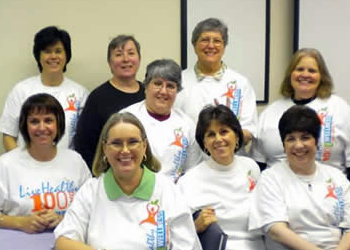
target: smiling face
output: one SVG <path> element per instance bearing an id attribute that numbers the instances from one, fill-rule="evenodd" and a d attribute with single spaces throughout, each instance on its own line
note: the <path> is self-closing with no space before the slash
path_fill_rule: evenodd
<path id="1" fill-rule="evenodd" d="M 141 134 L 139 128 L 133 124 L 129 123 L 120 122 L 113 126 L 109 131 L 107 140 L 104 144 L 103 148 L 104 152 L 113 170 L 114 176 L 117 179 L 131 179 L 142 175 L 141 163 L 144 155 L 145 155 L 147 145 L 145 141 L 141 138 Z"/>
<path id="2" fill-rule="evenodd" d="M 166 80 L 162 78 L 154 78 L 149 83 L 146 88 L 146 102 L 147 110 L 153 113 L 161 115 L 165 115 L 170 114 L 171 110 L 177 94 L 177 84 L 174 82 Z"/>
<path id="3" fill-rule="evenodd" d="M 212 120 L 209 126 L 204 134 L 204 146 L 209 152 L 213 160 L 223 165 L 227 165 L 233 162 L 235 149 L 238 139 L 234 131 L 228 126 L 223 124 L 216 120 Z"/>
<path id="4" fill-rule="evenodd" d="M 118 47 L 113 50 L 108 61 L 111 71 L 115 78 L 120 79 L 134 79 L 139 68 L 140 62 L 140 57 L 137 51 L 137 49 L 133 41 L 128 40 L 123 47 Z"/>
<path id="5" fill-rule="evenodd" d="M 296 100 L 307 99 L 312 97 L 316 95 L 316 91 L 320 84 L 321 76 L 318 65 L 316 61 L 313 57 L 306 56 L 301 59 L 292 72 L 291 77 L 291 84 L 294 90 L 294 97 Z"/>
<path id="6" fill-rule="evenodd" d="M 306 175 L 314 173 L 315 163 L 315 158 L 317 151 L 317 147 L 315 138 L 309 133 L 305 132 L 297 132 L 299 131 L 287 134 L 284 140 L 284 148 L 291 168 L 294 172 L 298 174 L 302 174 Z"/>
<path id="7" fill-rule="evenodd" d="M 56 73 L 63 74 L 63 70 L 66 64 L 66 54 L 63 43 L 59 41 L 54 44 L 46 47 L 45 49 L 40 52 L 40 63 L 43 69 L 42 72 L 44 74 L 52 74 Z"/>
<path id="8" fill-rule="evenodd" d="M 225 49 L 224 41 L 220 32 L 209 31 L 207 32 L 203 32 L 199 37 L 195 44 L 194 48 L 198 58 L 198 64 L 199 68 L 202 65 L 206 67 L 215 68 L 219 69 L 221 65 L 222 56 L 223 56 Z"/>
<path id="9" fill-rule="evenodd" d="M 27 127 L 28 133 L 30 140 L 30 147 L 35 146 L 52 146 L 53 142 L 57 135 L 57 121 L 56 116 L 52 113 L 38 112 L 35 110 L 28 116 L 27 121 Z"/>

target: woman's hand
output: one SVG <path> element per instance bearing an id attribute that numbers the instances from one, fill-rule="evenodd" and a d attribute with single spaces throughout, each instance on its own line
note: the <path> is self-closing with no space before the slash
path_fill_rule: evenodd
<path id="1" fill-rule="evenodd" d="M 334 250 L 346 250 L 350 249 L 350 232 L 345 232 L 342 237 L 337 248 L 333 249 Z"/>
<path id="2" fill-rule="evenodd" d="M 49 224 L 45 219 L 41 217 L 42 211 L 37 211 L 28 216 L 26 216 L 20 217 L 19 224 L 19 228 L 20 230 L 30 234 L 36 233 L 40 233 L 44 231 L 47 227 Z"/>
<path id="3" fill-rule="evenodd" d="M 280 243 L 285 246 L 292 249 L 299 250 L 322 250 L 312 243 L 309 242 L 291 230 L 286 222 L 275 222 L 270 228 L 268 232 L 268 236 L 273 240 Z"/>
<path id="4" fill-rule="evenodd" d="M 54 210 L 50 209 L 42 209 L 41 212 L 40 217 L 42 218 L 48 223 L 47 228 L 55 228 L 63 218 L 64 217 L 60 215 L 55 212 Z"/>
<path id="5" fill-rule="evenodd" d="M 199 215 L 195 221 L 195 226 L 197 233 L 200 233 L 206 230 L 209 225 L 213 223 L 218 221 L 217 217 L 216 217 L 214 209 L 210 208 L 212 207 L 203 208 Z"/>

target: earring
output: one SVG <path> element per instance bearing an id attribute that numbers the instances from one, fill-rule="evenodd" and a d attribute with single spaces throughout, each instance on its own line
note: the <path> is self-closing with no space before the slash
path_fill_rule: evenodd
<path id="1" fill-rule="evenodd" d="M 103 159 L 103 162 L 107 164 L 108 163 L 106 155 L 104 155 L 102 161 Z"/>
<path id="2" fill-rule="evenodd" d="M 145 153 L 143 156 L 143 161 L 144 163 L 147 159 L 147 155 Z"/>

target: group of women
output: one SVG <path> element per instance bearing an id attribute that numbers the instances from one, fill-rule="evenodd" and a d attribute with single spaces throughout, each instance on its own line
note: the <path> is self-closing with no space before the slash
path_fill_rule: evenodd
<path id="1" fill-rule="evenodd" d="M 113 39 L 108 46 L 107 61 L 113 76 L 93 91 L 88 98 L 84 89 L 62 75 L 71 57 L 69 34 L 53 26 L 39 31 L 35 37 L 34 52 L 41 74 L 16 85 L 7 99 L 0 123 L 6 149 L 14 149 L 0 157 L 0 228 L 16 229 L 31 233 L 37 233 L 55 228 L 56 250 L 73 249 L 203 249 L 197 235 L 203 233 L 215 222 L 228 236 L 225 249 L 271 250 L 290 249 L 302 250 L 323 249 L 350 249 L 350 184 L 346 177 L 350 163 L 350 125 L 346 122 L 350 109 L 345 101 L 332 93 L 333 82 L 321 55 L 316 49 L 300 49 L 293 57 L 281 87 L 283 98 L 272 103 L 257 117 L 255 93 L 247 78 L 227 67 L 221 59 L 228 43 L 227 26 L 218 19 L 208 18 L 197 24 L 192 35 L 192 41 L 198 60 L 194 68 L 183 71 L 177 63 L 169 59 L 155 60 L 148 65 L 143 83 L 135 80 L 141 57 L 140 44 L 131 36 L 121 35 Z M 68 135 L 65 147 L 58 141 L 66 136 L 65 129 L 77 123 L 77 129 Z M 18 129 L 26 145 L 17 147 Z M 251 142 L 250 158 L 242 149 Z M 87 164 L 96 178 L 92 178 Z M 72 146 L 79 154 L 67 147 Z"/>

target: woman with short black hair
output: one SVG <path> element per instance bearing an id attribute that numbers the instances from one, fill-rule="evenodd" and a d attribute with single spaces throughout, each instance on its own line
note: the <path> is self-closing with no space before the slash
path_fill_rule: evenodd
<path id="1" fill-rule="evenodd" d="M 210 105 L 205 107 L 199 114 L 196 130 L 196 139 L 202 150 L 211 157 L 208 160 L 204 161 L 187 172 L 184 176 L 180 178 L 178 184 L 193 213 L 199 210 L 199 215 L 195 220 L 195 224 L 197 233 L 202 233 L 213 223 L 217 222 L 221 228 L 228 236 L 226 250 L 240 249 L 251 250 L 261 250 L 265 249 L 264 243 L 261 235 L 254 233 L 248 232 L 248 218 L 252 194 L 260 175 L 260 171 L 258 166 L 252 159 L 242 156 L 236 155 L 236 153 L 243 145 L 243 134 L 242 129 L 238 120 L 232 111 L 227 107 L 223 105 L 214 106 Z"/>
<path id="2" fill-rule="evenodd" d="M 267 248 L 271 250 L 293 249 L 297 250 L 344 249 L 350 249 L 350 183 L 339 170 L 323 163 L 316 161 L 317 145 L 321 132 L 321 122 L 316 112 L 311 108 L 296 104 L 283 113 L 278 125 L 280 136 L 287 159 L 277 163 L 263 172 L 256 189 L 250 213 L 249 229 L 263 231 L 266 235 Z"/>
<path id="3" fill-rule="evenodd" d="M 64 109 L 66 121 L 66 132 L 58 146 L 65 148 L 72 147 L 72 140 L 75 133 L 76 125 L 80 114 L 84 106 L 88 93 L 84 87 L 68 78 L 64 74 L 71 59 L 72 54 L 71 49 L 71 42 L 69 34 L 65 31 L 55 26 L 50 26 L 42 29 L 36 33 L 34 40 L 33 53 L 39 69 L 40 74 L 22 81 L 15 85 L 7 97 L 0 122 L 0 130 L 3 134 L 3 144 L 6 151 L 14 149 L 15 147 L 24 145 L 23 140 L 19 133 L 18 123 L 21 107 L 25 100 L 32 95 L 39 93 L 47 93 L 54 96 L 60 103 Z"/>

